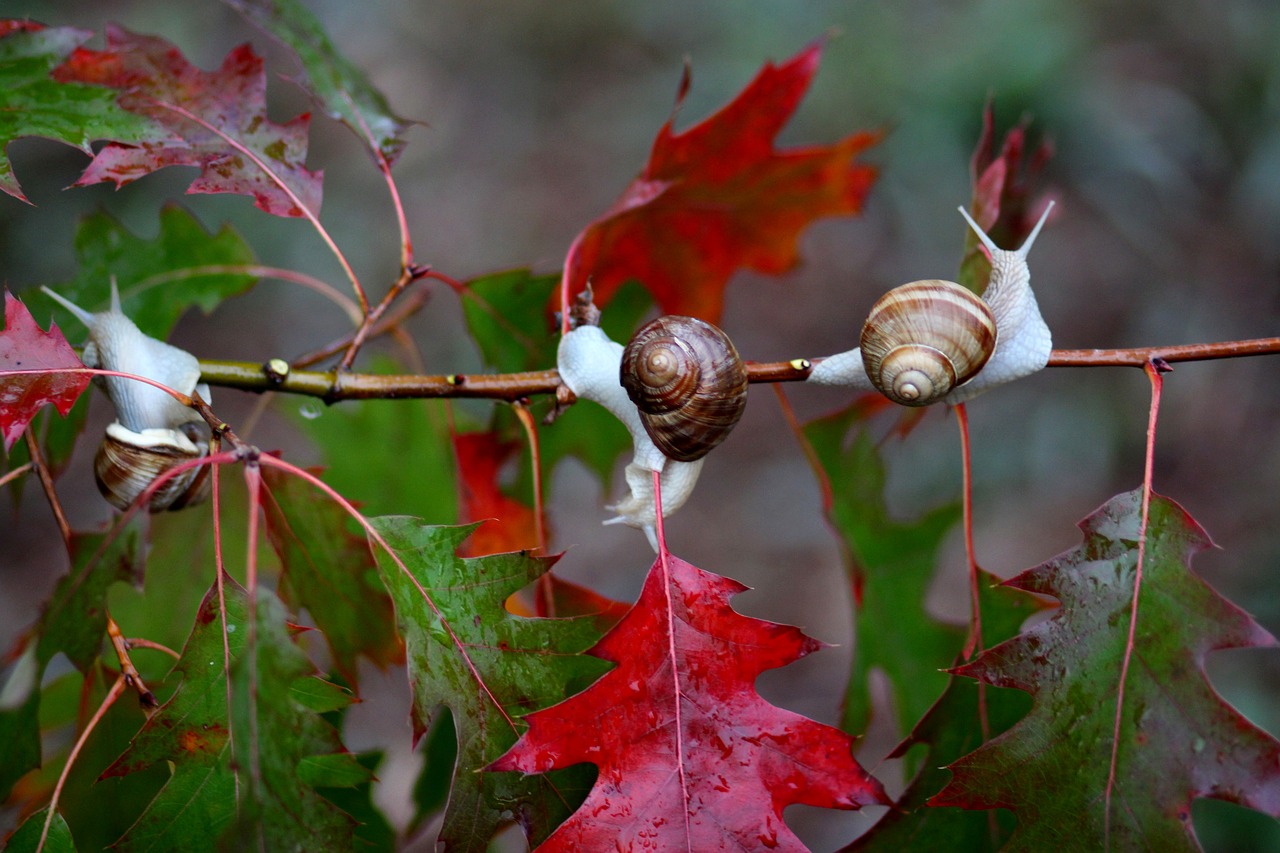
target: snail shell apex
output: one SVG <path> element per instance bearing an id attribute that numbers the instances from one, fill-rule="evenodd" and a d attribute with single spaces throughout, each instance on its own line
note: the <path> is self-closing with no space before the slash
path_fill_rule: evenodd
<path id="1" fill-rule="evenodd" d="M 700 459 L 722 442 L 740 419 L 746 405 L 747 377 L 745 368 L 729 337 L 716 326 L 696 318 L 668 314 L 652 321 L 639 330 L 624 349 L 620 369 L 620 380 L 632 402 L 637 406 L 643 426 L 655 445 L 669 458 L 687 463 Z"/>
<path id="2" fill-rule="evenodd" d="M 874 304 L 863 328 L 860 345 L 865 370 L 872 383 L 894 402 L 910 406 L 923 406 L 937 401 L 977 374 L 991 357 L 997 342 L 997 327 L 990 308 L 982 299 L 958 284 L 940 280 L 921 280 L 902 285 L 889 291 Z"/>

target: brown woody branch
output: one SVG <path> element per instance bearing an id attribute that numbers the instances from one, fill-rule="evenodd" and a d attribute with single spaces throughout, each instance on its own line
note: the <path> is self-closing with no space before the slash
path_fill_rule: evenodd
<path id="1" fill-rule="evenodd" d="M 241 362 L 201 361 L 203 380 L 213 385 L 255 392 L 278 391 L 316 397 L 331 403 L 345 400 L 415 398 L 480 398 L 513 401 L 540 394 L 555 394 L 560 387 L 559 373 L 554 369 L 513 374 L 388 375 L 292 370 L 284 361 L 275 359 L 263 364 Z M 1141 368 L 1150 361 L 1185 362 L 1280 353 L 1280 337 L 1226 342 L 1119 349 L 1053 350 L 1049 367 L 1128 366 Z M 749 382 L 779 382 L 802 381 L 808 377 L 813 363 L 805 358 L 782 362 L 747 363 Z"/>

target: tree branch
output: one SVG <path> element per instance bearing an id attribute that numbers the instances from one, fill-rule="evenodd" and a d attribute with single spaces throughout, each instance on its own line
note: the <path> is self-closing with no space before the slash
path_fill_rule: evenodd
<path id="1" fill-rule="evenodd" d="M 201 360 L 202 380 L 212 385 L 256 392 L 277 391 L 316 397 L 330 403 L 345 400 L 415 398 L 482 398 L 511 401 L 542 394 L 555 394 L 561 385 L 557 369 L 510 374 L 388 375 L 290 370 L 285 362 L 275 359 L 263 364 Z M 1053 350 L 1049 362 L 1050 367 L 1132 366 L 1141 369 L 1154 358 L 1173 363 L 1280 353 L 1280 337 L 1226 342 L 1119 349 Z M 747 364 L 748 379 L 751 383 L 804 381 L 817 360 L 794 359 L 789 361 Z"/>

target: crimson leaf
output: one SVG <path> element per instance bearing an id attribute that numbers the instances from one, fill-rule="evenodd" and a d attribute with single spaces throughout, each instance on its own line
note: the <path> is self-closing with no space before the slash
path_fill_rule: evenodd
<path id="1" fill-rule="evenodd" d="M 782 809 L 794 803 L 849 809 L 886 801 L 881 785 L 852 758 L 852 736 L 767 703 L 753 689 L 761 672 L 790 663 L 822 646 L 796 628 L 741 616 L 730 607 L 729 599 L 746 588 L 735 581 L 707 572 L 663 552 L 651 569 L 635 607 L 588 653 L 618 665 L 585 691 L 553 707 L 528 715 L 529 732 L 488 770 L 541 773 L 587 761 L 600 767 L 599 779 L 583 806 L 546 841 L 539 850 L 800 850 L 804 847 L 782 820 Z"/>
<path id="2" fill-rule="evenodd" d="M 0 431 L 6 451 L 12 446 L 41 407 L 51 403 L 64 417 L 88 385 L 91 377 L 86 373 L 4 374 L 4 371 L 67 368 L 81 368 L 85 367 L 54 323 L 46 333 L 38 326 L 25 306 L 5 289 L 5 327 L 0 333 Z"/>

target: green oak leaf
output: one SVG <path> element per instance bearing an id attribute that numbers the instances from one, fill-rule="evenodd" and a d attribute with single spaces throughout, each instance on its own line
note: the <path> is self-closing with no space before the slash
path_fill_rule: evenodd
<path id="1" fill-rule="evenodd" d="M 400 658 L 400 642 L 395 631 L 393 605 L 382 584 L 366 539 L 347 531 L 348 514 L 309 483 L 269 467 L 263 471 L 267 532 L 284 568 L 279 581 L 280 597 L 298 613 L 305 609 L 323 633 L 333 655 L 335 667 L 350 684 L 357 684 L 356 657 L 362 653 L 381 668 Z M 312 706 L 314 710 L 333 710 Z"/>
<path id="2" fill-rule="evenodd" d="M 115 850 L 216 850 L 227 844 L 267 849 L 348 849 L 353 841 L 354 821 L 299 778 L 299 767 L 310 758 L 344 753 L 335 730 L 296 696 L 315 693 L 297 684 L 314 678 L 312 665 L 290 636 L 282 603 L 267 590 L 259 591 L 251 627 L 247 592 L 227 576 L 223 576 L 221 603 L 217 584 L 207 592 L 174 672 L 182 677 L 173 694 L 146 723 L 126 751 L 103 773 L 104 778 L 133 773 L 160 764 L 172 767 L 172 775 L 141 816 L 115 845 Z M 334 768 L 309 766 L 303 775 L 330 780 Z M 228 674 L 224 649 L 233 663 Z M 228 709 L 228 677 L 231 681 L 231 705 Z"/>
<path id="3" fill-rule="evenodd" d="M 852 734 L 865 731 L 872 712 L 868 676 L 877 667 L 889 677 L 900 732 L 906 733 L 946 688 L 948 678 L 941 670 L 952 663 L 964 640 L 964 629 L 937 621 L 925 609 L 926 594 L 934 573 L 941 541 L 961 516 L 957 504 L 945 505 L 912 522 L 892 520 L 884 501 L 886 470 L 871 436 L 862 427 L 856 405 L 806 424 L 804 431 L 831 486 L 831 503 L 826 515 L 842 541 L 847 571 L 855 591 L 857 652 L 846 694 L 841 727 Z"/>
<path id="4" fill-rule="evenodd" d="M 572 812 L 590 788 L 593 773 L 584 767 L 538 776 L 479 772 L 517 741 L 517 716 L 556 703 L 599 676 L 607 667 L 602 661 L 580 654 L 601 636 L 590 617 L 535 619 L 514 616 L 503 605 L 508 597 L 548 572 L 555 559 L 514 553 L 467 559 L 456 556 L 456 549 L 476 526 L 434 527 L 410 517 L 379 517 L 370 521 L 409 571 L 400 568 L 383 549 L 376 549 L 380 570 L 396 604 L 397 618 L 405 641 L 413 693 L 412 719 L 416 739 L 424 734 L 438 706 L 448 706 L 457 732 L 458 756 L 439 840 L 452 851 L 484 852 L 495 832 L 515 815 L 535 846 Z"/>
<path id="5" fill-rule="evenodd" d="M 106 212 L 93 213 L 81 222 L 74 242 L 79 271 L 73 280 L 52 286 L 57 293 L 90 312 L 105 310 L 110 306 L 110 283 L 113 276 L 119 287 L 123 311 L 145 334 L 164 340 L 184 312 L 194 306 L 209 314 L 224 300 L 247 291 L 257 281 L 254 275 L 225 268 L 254 265 L 254 254 L 243 238 L 228 225 L 211 234 L 191 213 L 173 204 L 160 210 L 158 236 L 149 239 L 136 236 Z M 74 330 L 83 328 L 77 319 L 42 293 L 32 294 L 28 305 L 51 312 L 61 329 Z"/>
<path id="6" fill-rule="evenodd" d="M 411 123 L 395 114 L 382 94 L 370 82 L 364 72 L 338 53 L 317 18 L 297 0 L 223 0 L 229 5 L 295 52 L 305 69 L 305 79 L 298 81 L 322 107 L 326 114 L 346 125 L 368 144 L 375 146 L 390 166 L 406 146 L 404 135 Z"/>

